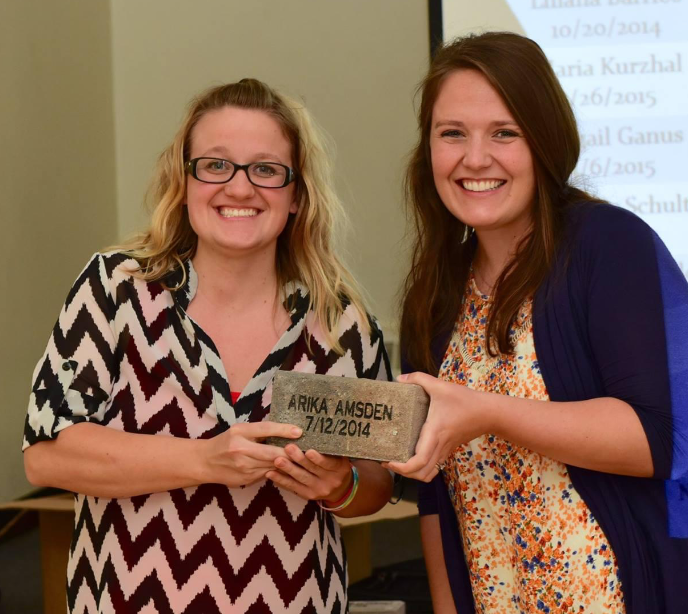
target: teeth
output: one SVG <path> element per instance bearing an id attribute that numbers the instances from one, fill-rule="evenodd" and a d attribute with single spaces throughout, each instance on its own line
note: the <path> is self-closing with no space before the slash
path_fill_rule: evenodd
<path id="1" fill-rule="evenodd" d="M 222 207 L 218 209 L 221 216 L 226 218 L 245 217 L 252 217 L 258 215 L 258 210 L 251 208 L 239 209 L 228 207 Z"/>
<path id="2" fill-rule="evenodd" d="M 485 181 L 483 180 L 479 181 L 471 180 L 463 180 L 461 183 L 464 188 L 470 191 L 481 192 L 491 190 L 501 186 L 506 182 L 502 180 L 489 180 Z"/>

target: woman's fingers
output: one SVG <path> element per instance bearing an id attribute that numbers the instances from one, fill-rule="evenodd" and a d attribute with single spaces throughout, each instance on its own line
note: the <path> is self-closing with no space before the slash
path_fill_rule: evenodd
<path id="1" fill-rule="evenodd" d="M 397 381 L 401 383 L 415 384 L 421 386 L 430 394 L 430 392 L 437 380 L 436 378 L 428 374 L 420 372 L 411 372 L 413 373 L 403 374 L 398 376 Z"/>
<path id="2" fill-rule="evenodd" d="M 270 421 L 263 421 L 261 422 L 241 422 L 235 424 L 229 429 L 237 434 L 249 439 L 258 440 L 262 440 L 268 437 L 279 437 L 293 439 L 301 437 L 302 433 L 302 429 L 294 425 L 274 422 Z"/>
<path id="3" fill-rule="evenodd" d="M 274 462 L 274 467 L 284 474 L 288 475 L 300 483 L 307 486 L 313 484 L 318 479 L 317 476 L 305 468 L 287 458 L 277 458 Z"/>
<path id="4" fill-rule="evenodd" d="M 438 474 L 438 463 L 415 462 L 416 458 L 415 456 L 406 463 L 396 463 L 392 462 L 382 465 L 405 477 L 427 482 L 431 481 Z"/>
<path id="5" fill-rule="evenodd" d="M 314 450 L 308 450 L 305 454 L 294 445 L 287 445 L 285 449 L 285 458 L 275 458 L 274 466 L 278 471 L 269 471 L 266 476 L 278 485 L 294 492 L 300 496 L 309 499 L 336 499 L 347 486 L 351 480 L 351 462 L 346 458 L 323 455 Z"/>
<path id="6" fill-rule="evenodd" d="M 327 464 L 326 457 L 310 449 L 306 455 L 296 445 L 289 445 L 285 447 L 286 458 L 279 458 L 275 459 L 274 466 L 283 472 L 288 474 L 296 480 L 305 485 L 310 486 L 314 485 L 318 480 L 331 480 L 334 476 L 330 475 L 332 471 L 319 465 L 322 463 Z"/>
<path id="7" fill-rule="evenodd" d="M 269 422 L 257 423 L 236 423 L 228 430 L 207 441 L 206 466 L 209 473 L 209 481 L 223 483 L 230 487 L 235 487 L 253 483 L 265 477 L 265 473 L 274 468 L 275 459 L 287 457 L 283 448 L 261 443 L 265 438 L 273 436 L 294 439 L 301 436 L 302 430 L 294 425 Z"/>
<path id="8" fill-rule="evenodd" d="M 434 478 L 438 474 L 437 462 L 428 462 L 415 456 L 405 463 L 391 462 L 382 464 L 382 466 L 389 469 L 402 476 L 427 482 Z"/>
<path id="9" fill-rule="evenodd" d="M 443 459 L 440 443 L 436 432 L 433 426 L 426 422 L 422 428 L 420 434 L 415 450 L 415 455 L 404 463 L 394 462 L 385 463 L 382 465 L 403 476 L 424 481 L 428 481 L 434 477 L 437 473 L 437 463 Z"/>
<path id="10" fill-rule="evenodd" d="M 348 458 L 321 454 L 315 450 L 311 449 L 305 452 L 305 455 L 307 459 L 321 470 L 331 472 L 341 471 L 348 472 L 350 471 L 350 462 Z"/>
<path id="11" fill-rule="evenodd" d="M 303 453 L 295 444 L 289 444 L 284 449 L 287 456 L 293 461 L 309 471 L 309 472 L 319 476 L 326 476 L 327 473 L 335 472 L 348 473 L 350 470 L 350 464 L 349 460 L 343 457 L 338 457 L 321 454 L 312 448 Z"/>
<path id="12" fill-rule="evenodd" d="M 269 446 L 262 444 L 249 441 L 243 451 L 246 457 L 251 459 L 256 462 L 258 466 L 268 468 L 274 467 L 275 460 L 279 458 L 285 458 L 286 454 L 282 448 L 275 446 Z"/>
<path id="13" fill-rule="evenodd" d="M 321 479 L 315 474 L 309 471 L 287 458 L 279 458 L 274 461 L 275 469 L 267 472 L 266 477 L 281 487 L 291 491 L 303 498 L 311 500 L 324 498 L 325 494 L 326 488 Z"/>
<path id="14" fill-rule="evenodd" d="M 287 457 L 307 471 L 311 474 L 318 475 L 322 470 L 318 465 L 310 460 L 307 455 L 302 452 L 296 445 L 292 444 L 285 446 L 284 450 Z"/>
<path id="15" fill-rule="evenodd" d="M 312 496 L 308 488 L 298 481 L 293 478 L 287 473 L 283 473 L 281 469 L 268 471 L 264 476 L 283 489 L 291 491 L 305 499 L 311 499 Z"/>

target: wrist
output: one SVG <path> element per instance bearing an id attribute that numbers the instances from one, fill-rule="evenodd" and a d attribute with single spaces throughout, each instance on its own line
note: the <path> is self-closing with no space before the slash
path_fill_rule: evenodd
<path id="1" fill-rule="evenodd" d="M 179 463 L 187 468 L 183 470 L 188 473 L 188 478 L 193 482 L 193 486 L 208 483 L 220 483 L 213 474 L 212 465 L 209 460 L 211 454 L 210 449 L 212 445 L 212 439 L 199 439 L 195 440 L 189 440 L 191 447 L 191 453 L 189 456 L 190 463 Z"/>
<path id="2" fill-rule="evenodd" d="M 479 403 L 478 405 L 481 409 L 481 413 L 483 420 L 482 434 L 488 433 L 497 435 L 500 434 L 502 425 L 501 420 L 501 402 L 511 397 L 494 393 L 479 391 L 482 398 L 478 399 Z"/>
<path id="3" fill-rule="evenodd" d="M 348 479 L 339 488 L 332 492 L 328 498 L 321 501 L 328 507 L 336 507 L 345 501 L 351 492 L 354 483 L 353 464 L 349 462 L 349 470 L 347 475 Z"/>
<path id="4" fill-rule="evenodd" d="M 318 505 L 324 510 L 332 512 L 338 512 L 349 506 L 355 497 L 358 489 L 359 481 L 358 469 L 351 463 L 350 468 L 351 481 L 347 490 L 344 494 L 338 501 L 322 500 L 318 500 Z"/>

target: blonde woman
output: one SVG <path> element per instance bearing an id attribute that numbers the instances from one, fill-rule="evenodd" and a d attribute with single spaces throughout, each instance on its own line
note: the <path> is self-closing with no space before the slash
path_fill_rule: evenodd
<path id="1" fill-rule="evenodd" d="M 34 485 L 61 487 L 76 493 L 76 525 L 68 568 L 69 612 L 342 612 L 346 610 L 346 565 L 339 530 L 331 515 L 352 516 L 372 513 L 384 505 L 391 493 L 391 474 L 376 463 L 324 456 L 290 444 L 283 449 L 261 443 L 268 436 L 298 438 L 299 428 L 269 421 L 272 376 L 278 369 L 384 379 L 391 377 L 381 335 L 374 320 L 367 315 L 357 288 L 333 252 L 333 233 L 342 210 L 331 188 L 328 161 L 320 138 L 303 107 L 256 80 L 248 79 L 208 90 L 193 102 L 176 138 L 161 156 L 154 184 L 155 204 L 150 229 L 127 245 L 93 257 L 74 284 L 35 373 L 24 437 L 26 475 Z"/>

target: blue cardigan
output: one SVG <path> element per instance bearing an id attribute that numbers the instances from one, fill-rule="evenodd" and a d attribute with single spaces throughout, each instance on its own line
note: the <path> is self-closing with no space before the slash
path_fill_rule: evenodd
<path id="1" fill-rule="evenodd" d="M 541 370 L 551 401 L 576 401 L 607 396 L 622 399 L 634 408 L 645 430 L 654 462 L 654 479 L 614 475 L 567 465 L 572 482 L 603 529 L 617 558 L 627 614 L 686 614 L 688 610 L 688 282 L 660 239 L 640 218 L 623 209 L 609 205 L 582 204 L 572 207 L 568 214 L 567 235 L 551 273 L 535 295 L 533 314 L 534 342 Z M 475 613 L 469 577 L 461 546 L 460 530 L 443 480 L 440 475 L 430 483 L 419 486 L 419 513 L 439 514 L 445 561 L 458 613 Z M 434 352 L 440 360 L 449 342 L 449 333 L 440 334 Z"/>

